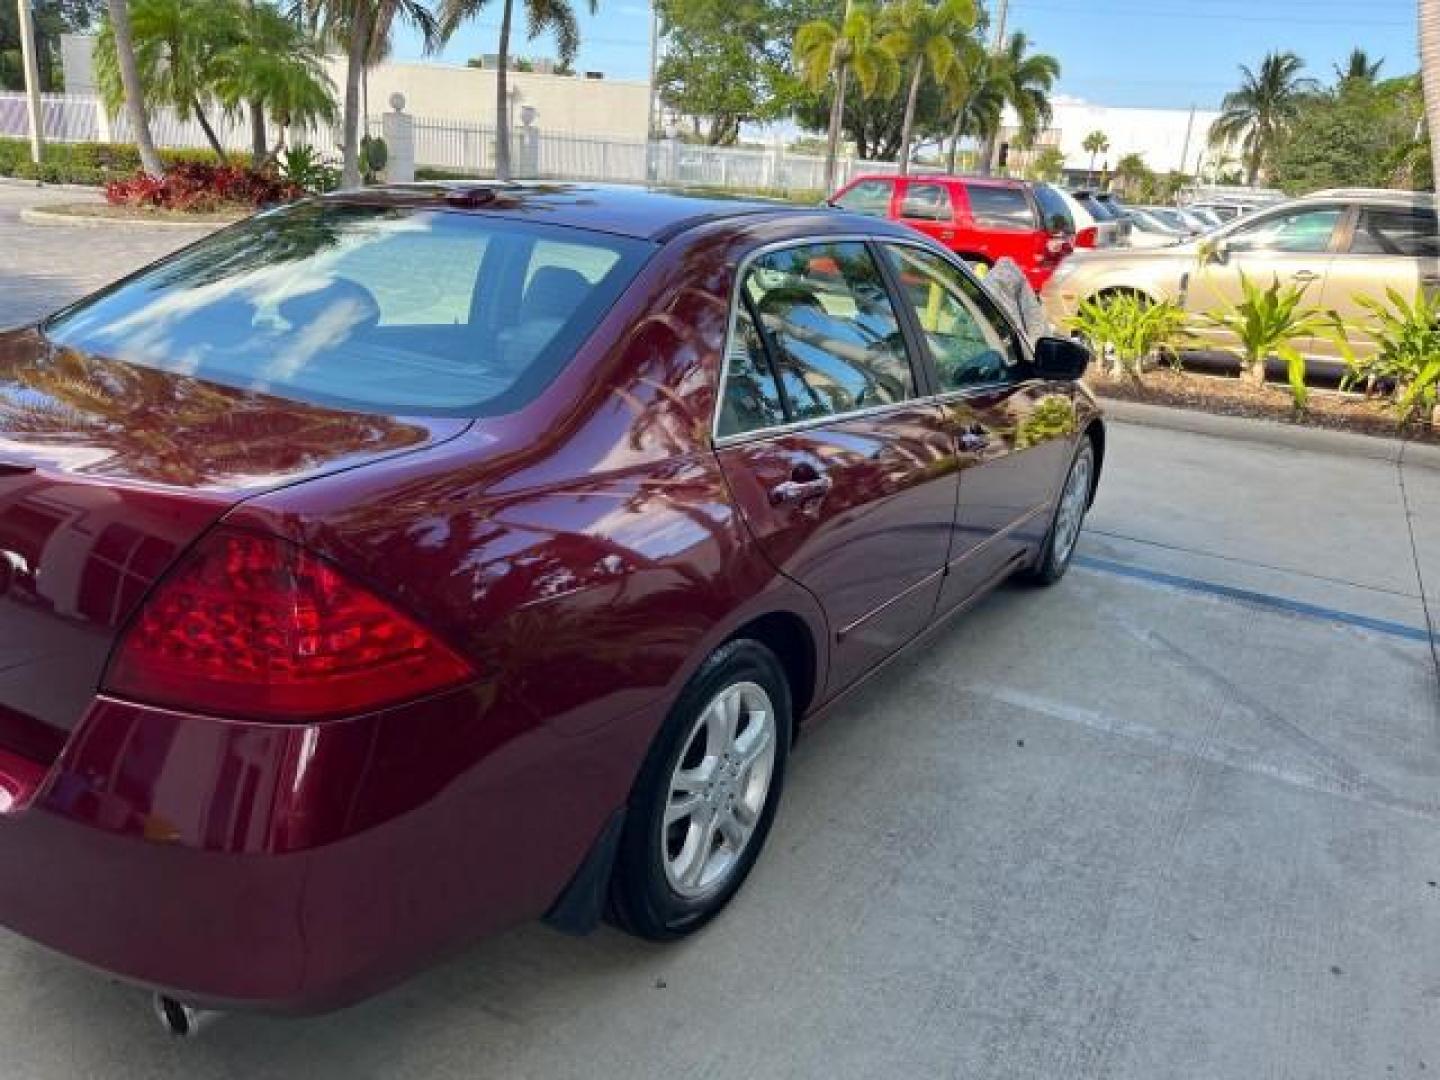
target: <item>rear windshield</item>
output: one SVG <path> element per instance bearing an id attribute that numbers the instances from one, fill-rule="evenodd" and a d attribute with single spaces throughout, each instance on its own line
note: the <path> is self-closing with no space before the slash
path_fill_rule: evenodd
<path id="1" fill-rule="evenodd" d="M 526 405 L 557 374 L 627 285 L 652 248 L 644 242 L 574 229 L 453 212 L 313 202 L 265 214 L 221 233 L 62 313 L 43 328 L 58 345 L 242 388 L 358 411 L 484 417 Z"/>
<path id="2" fill-rule="evenodd" d="M 1097 199 L 1094 194 L 1084 192 L 1073 195 L 1097 220 L 1111 222 L 1118 220 L 1119 216 L 1113 207 Z"/>

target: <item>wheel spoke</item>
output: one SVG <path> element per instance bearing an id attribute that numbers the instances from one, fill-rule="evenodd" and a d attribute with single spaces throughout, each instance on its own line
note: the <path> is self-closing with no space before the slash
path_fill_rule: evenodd
<path id="1" fill-rule="evenodd" d="M 717 816 L 713 810 L 708 808 L 694 819 L 692 838 L 695 842 L 688 861 L 681 872 L 681 879 L 684 884 L 692 888 L 699 886 L 705 867 L 713 852 Z"/>
<path id="2" fill-rule="evenodd" d="M 743 850 L 750 830 L 742 825 L 735 815 L 730 813 L 722 813 L 718 822 L 718 829 L 733 852 L 737 855 Z"/>
<path id="3" fill-rule="evenodd" d="M 676 822 L 693 816 L 705 806 L 704 797 L 698 794 L 684 794 L 678 799 L 673 798 L 666 808 L 664 816 L 664 824 L 668 826 Z"/>
<path id="4" fill-rule="evenodd" d="M 753 828 L 758 820 L 758 814 L 745 799 L 736 801 L 732 809 L 732 814 L 735 820 L 748 831 Z"/>

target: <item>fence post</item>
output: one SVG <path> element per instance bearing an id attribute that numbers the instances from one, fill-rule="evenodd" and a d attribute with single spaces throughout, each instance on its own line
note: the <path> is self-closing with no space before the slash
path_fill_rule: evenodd
<path id="1" fill-rule="evenodd" d="M 388 151 L 384 177 L 386 183 L 409 183 L 415 180 L 415 143 L 413 118 L 404 112 L 406 100 L 403 94 L 397 92 L 391 94 L 389 101 L 392 111 L 384 114 L 382 118 L 382 134 Z"/>
<path id="2" fill-rule="evenodd" d="M 96 127 L 97 141 L 104 143 L 111 143 L 115 141 L 109 113 L 105 106 L 103 99 L 96 97 L 94 103 L 94 107 L 96 114 Z"/>

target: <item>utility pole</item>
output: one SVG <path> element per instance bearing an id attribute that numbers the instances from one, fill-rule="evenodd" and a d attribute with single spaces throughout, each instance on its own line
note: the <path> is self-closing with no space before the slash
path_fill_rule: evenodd
<path id="1" fill-rule="evenodd" d="M 1196 113 L 1196 107 L 1193 103 L 1190 108 L 1186 131 L 1181 155 L 1180 156 L 1180 171 L 1183 174 L 1191 142 Z"/>
<path id="2" fill-rule="evenodd" d="M 19 19 L 18 26 L 22 49 L 22 60 L 26 90 L 32 160 L 38 166 L 42 160 L 42 121 L 39 80 L 31 5 L 33 0 L 17 0 Z"/>
<path id="3" fill-rule="evenodd" d="M 647 111 L 647 142 L 654 138 L 656 127 L 655 121 L 658 90 L 657 83 L 660 24 L 658 6 L 660 0 L 651 0 L 651 23 L 649 73 L 649 93 Z"/>
<path id="4" fill-rule="evenodd" d="M 1009 0 L 998 0 L 995 34 L 993 40 L 993 51 L 998 54 L 1004 47 Z"/>

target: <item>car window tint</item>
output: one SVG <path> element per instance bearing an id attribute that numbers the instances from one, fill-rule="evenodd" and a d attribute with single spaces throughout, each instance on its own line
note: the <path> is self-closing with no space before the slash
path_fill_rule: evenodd
<path id="1" fill-rule="evenodd" d="M 1011 382 L 1019 379 L 1018 346 L 1008 325 L 980 286 L 938 255 L 907 245 L 887 245 L 885 250 L 895 266 L 905 296 L 914 311 L 925 338 L 943 390 Z"/>
<path id="2" fill-rule="evenodd" d="M 357 411 L 426 415 L 487 416 L 512 411 L 529 402 L 561 370 L 653 250 L 643 241 L 539 223 L 407 207 L 311 202 L 267 213 L 216 234 L 50 320 L 44 330 L 60 345 L 146 367 L 176 370 L 224 385 Z"/>
<path id="3" fill-rule="evenodd" d="M 754 260 L 743 286 L 762 323 L 794 420 L 803 420 L 901 402 L 915 395 L 915 382 L 897 318 L 879 270 L 864 243 L 831 243 L 794 247 L 768 253 Z"/>
<path id="4" fill-rule="evenodd" d="M 1073 197 L 1099 221 L 1112 222 L 1118 219 L 1113 208 L 1096 199 L 1092 193 L 1078 193 Z"/>
<path id="5" fill-rule="evenodd" d="M 901 216 L 908 219 L 935 221 L 953 221 L 953 211 L 949 191 L 944 185 L 927 183 L 911 183 L 906 189 L 902 203 Z"/>
<path id="6" fill-rule="evenodd" d="M 1357 254 L 1374 254 L 1421 258 L 1432 258 L 1440 256 L 1440 229 L 1435 211 L 1416 209 L 1386 209 L 1365 207 L 1361 209 L 1350 251 Z"/>
<path id="7" fill-rule="evenodd" d="M 1238 227 L 1226 240 L 1226 247 L 1232 251 L 1244 251 L 1286 253 L 1322 253 L 1328 250 L 1333 232 L 1342 214 L 1341 208 L 1313 208 L 1282 213 Z"/>
<path id="8" fill-rule="evenodd" d="M 1067 204 L 1054 190 L 1042 184 L 1034 188 L 1035 196 L 1040 208 L 1046 231 L 1073 234 L 1076 230 L 1076 224 Z"/>
<path id="9" fill-rule="evenodd" d="M 787 421 L 777 381 L 772 371 L 762 338 L 746 304 L 741 304 L 726 353 L 726 375 L 718 428 L 719 436 L 733 435 L 780 425 Z"/>
<path id="10" fill-rule="evenodd" d="M 1024 190 L 1012 187 L 972 184 L 965 187 L 973 219 L 977 227 L 998 229 L 1031 230 L 1036 227 L 1034 212 Z"/>
<path id="11" fill-rule="evenodd" d="M 849 211 L 880 217 L 888 217 L 892 190 L 892 182 L 885 180 L 866 180 L 857 183 L 834 200 L 837 205 Z"/>

